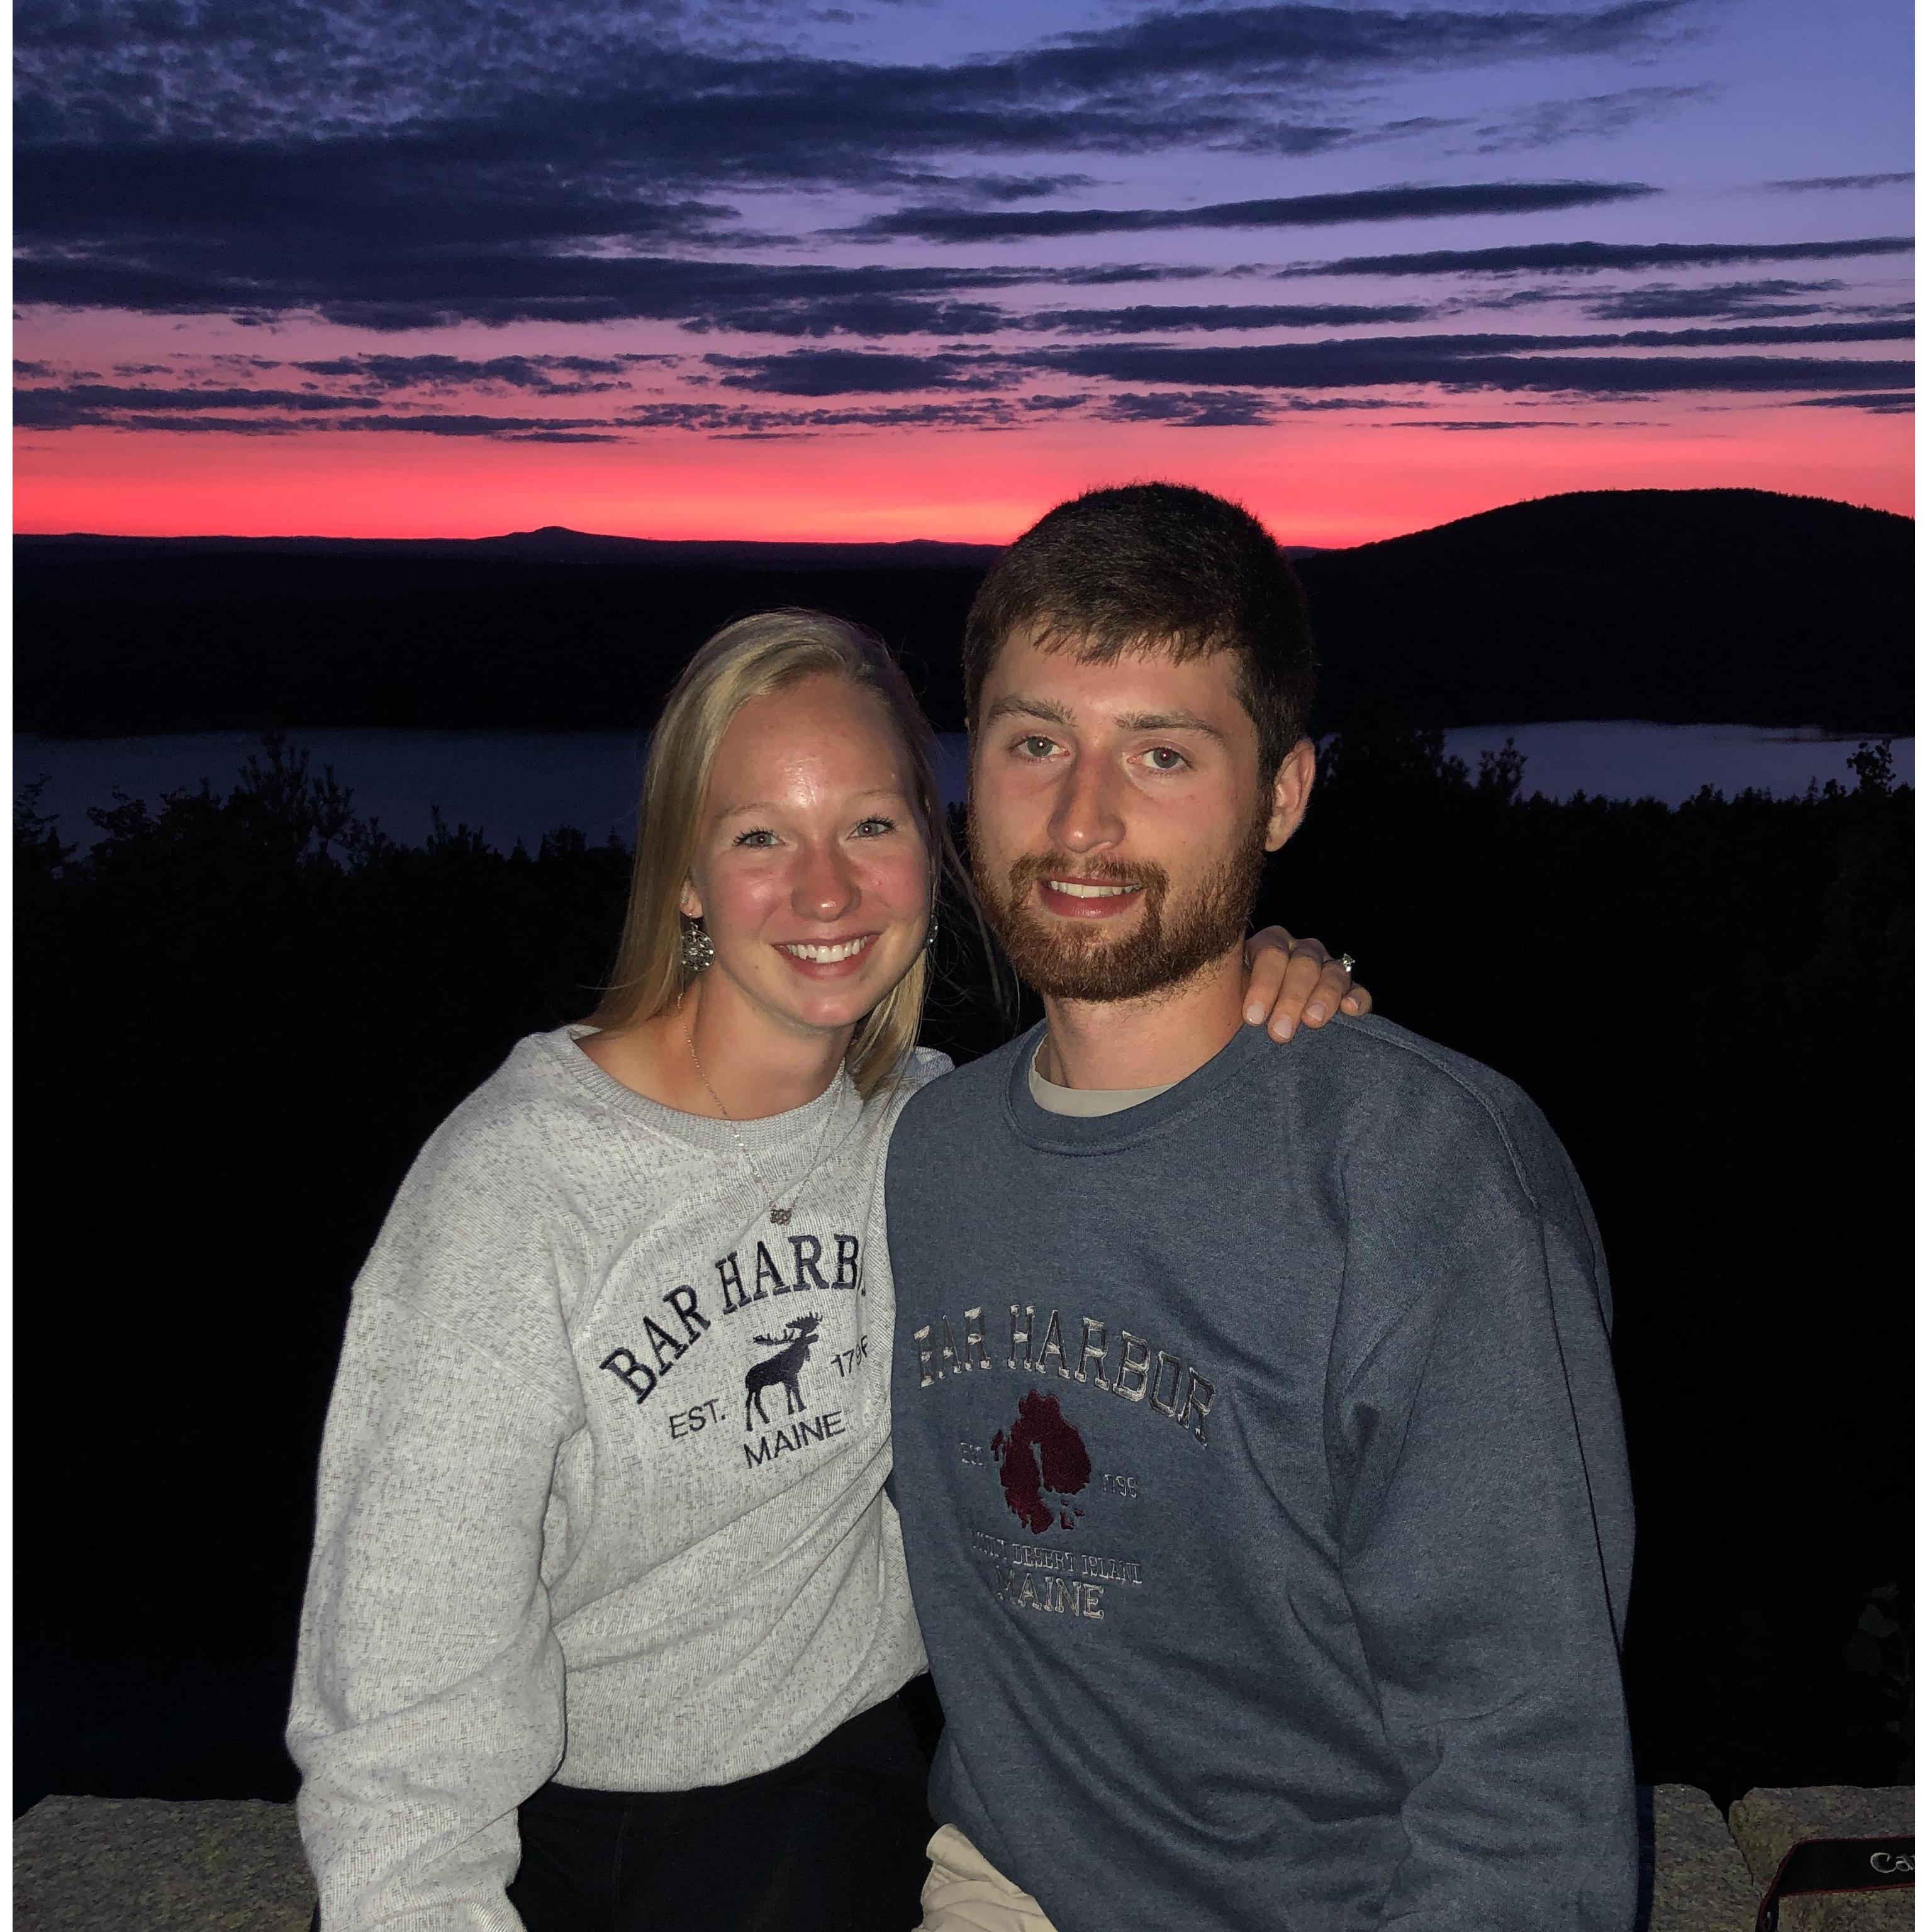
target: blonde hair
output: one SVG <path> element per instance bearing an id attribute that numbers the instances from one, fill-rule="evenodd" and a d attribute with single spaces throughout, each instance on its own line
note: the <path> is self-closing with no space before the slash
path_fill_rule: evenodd
<path id="1" fill-rule="evenodd" d="M 590 1021 L 601 1030 L 625 1030 L 675 1007 L 694 976 L 683 962 L 680 897 L 697 850 L 716 754 L 734 716 L 747 700 L 788 689 L 811 677 L 830 674 L 880 699 L 906 755 L 910 802 L 925 838 L 935 903 L 938 880 L 949 842 L 934 767 L 934 736 L 901 669 L 877 636 L 844 620 L 806 609 L 782 609 L 740 619 L 712 634 L 685 668 L 664 704 L 646 764 L 629 896 L 611 982 Z M 930 951 L 922 951 L 909 971 L 855 1029 L 845 1063 L 862 1096 L 868 1098 L 899 1068 L 917 1040 L 929 966 Z"/>

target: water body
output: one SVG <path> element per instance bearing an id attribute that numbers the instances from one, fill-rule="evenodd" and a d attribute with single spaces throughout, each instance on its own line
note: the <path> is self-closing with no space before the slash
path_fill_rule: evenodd
<path id="1" fill-rule="evenodd" d="M 632 838 L 647 733 L 638 730 L 556 734 L 328 729 L 289 733 L 291 745 L 308 751 L 313 771 L 328 765 L 352 793 L 355 808 L 403 843 L 418 842 L 429 832 L 433 806 L 448 825 L 478 828 L 491 844 L 506 851 L 520 840 L 532 850 L 544 832 L 568 824 L 593 841 Z M 1576 794 L 1682 802 L 1708 784 L 1729 794 L 1750 788 L 1792 796 L 1832 778 L 1850 783 L 1846 761 L 1858 740 L 1812 730 L 1616 721 L 1480 725 L 1446 733 L 1446 748 L 1475 770 L 1481 753 L 1512 739 L 1526 758 L 1524 790 L 1562 800 Z M 100 740 L 61 740 L 16 736 L 14 789 L 44 776 L 39 809 L 57 816 L 64 838 L 85 844 L 94 836 L 86 809 L 111 805 L 116 790 L 158 808 L 164 793 L 208 782 L 218 791 L 228 788 L 260 740 L 249 733 L 219 732 Z M 963 734 L 941 737 L 941 779 L 949 800 L 963 796 L 966 762 Z M 1908 784 L 1914 778 L 1914 740 L 1893 740 L 1894 767 Z"/>

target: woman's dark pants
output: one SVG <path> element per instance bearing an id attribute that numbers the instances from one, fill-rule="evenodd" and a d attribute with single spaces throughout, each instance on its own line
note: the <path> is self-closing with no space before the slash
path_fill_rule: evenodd
<path id="1" fill-rule="evenodd" d="M 548 1784 L 519 1809 L 522 1863 L 508 1894 L 528 1932 L 907 1932 L 920 1918 L 918 1894 L 927 1868 L 923 1847 L 932 1828 L 924 1802 L 928 1763 L 902 1703 L 896 1696 L 850 1720 L 794 1762 L 731 1784 L 670 1792 L 614 1793 Z"/>

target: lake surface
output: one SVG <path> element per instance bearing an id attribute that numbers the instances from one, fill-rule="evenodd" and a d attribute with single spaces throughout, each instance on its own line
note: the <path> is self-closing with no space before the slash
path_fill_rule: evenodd
<path id="1" fill-rule="evenodd" d="M 352 791 L 355 808 L 402 842 L 418 842 L 428 832 L 432 806 L 450 826 L 466 824 L 506 851 L 520 840 L 532 849 L 545 831 L 572 824 L 596 843 L 611 835 L 630 840 L 648 733 L 636 730 L 561 734 L 327 729 L 289 733 L 291 746 L 308 750 L 315 772 L 328 765 Z M 1524 790 L 1562 800 L 1576 793 L 1682 802 L 1708 784 L 1729 794 L 1750 788 L 1792 796 L 1832 778 L 1850 783 L 1846 762 L 1858 740 L 1810 730 L 1613 721 L 1478 726 L 1447 732 L 1446 748 L 1474 770 L 1481 753 L 1513 739 L 1526 759 Z M 87 808 L 111 805 L 116 789 L 157 807 L 166 791 L 208 782 L 224 791 L 260 742 L 253 734 L 219 732 L 103 740 L 14 739 L 14 790 L 44 776 L 40 810 L 56 814 L 68 841 L 91 843 Z M 941 736 L 941 778 L 950 800 L 964 796 L 964 734 Z M 1893 740 L 1894 768 L 1908 784 L 1914 780 L 1914 740 Z"/>

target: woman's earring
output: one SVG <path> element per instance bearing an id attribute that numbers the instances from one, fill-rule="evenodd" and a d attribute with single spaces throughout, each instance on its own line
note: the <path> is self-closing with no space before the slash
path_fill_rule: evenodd
<path id="1" fill-rule="evenodd" d="M 702 972 L 712 963 L 716 953 L 715 945 L 700 921 L 682 916 L 681 957 L 685 968 L 693 974 Z"/>
<path id="2" fill-rule="evenodd" d="M 925 942 L 926 948 L 929 950 L 934 946 L 939 934 L 940 926 L 935 912 L 929 920 L 928 929 Z"/>

